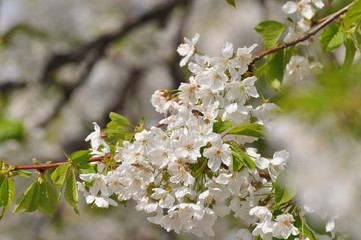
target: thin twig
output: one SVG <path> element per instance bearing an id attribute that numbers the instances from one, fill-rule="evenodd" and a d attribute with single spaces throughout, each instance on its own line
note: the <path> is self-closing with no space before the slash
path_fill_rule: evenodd
<path id="1" fill-rule="evenodd" d="M 284 44 L 274 48 L 272 48 L 259 54 L 254 57 L 250 64 L 251 65 L 252 65 L 257 61 L 270 54 L 279 51 L 288 47 L 293 46 L 308 39 L 317 33 L 337 18 L 341 15 L 345 13 L 354 3 L 355 2 L 352 2 L 340 10 L 335 13 L 332 14 L 326 18 L 321 23 L 310 30 L 304 34 L 296 38 L 295 40 L 284 43 Z"/>
<path id="2" fill-rule="evenodd" d="M 67 162 L 62 162 L 46 164 L 30 165 L 15 165 L 13 169 L 14 170 L 23 170 L 28 169 L 28 170 L 32 169 L 41 170 L 58 167 L 60 165 L 70 163 L 70 161 L 65 161 Z M 110 158 L 110 155 L 107 155 L 103 157 L 96 157 L 90 158 L 88 162 L 102 162 L 102 159 L 105 158 Z"/>

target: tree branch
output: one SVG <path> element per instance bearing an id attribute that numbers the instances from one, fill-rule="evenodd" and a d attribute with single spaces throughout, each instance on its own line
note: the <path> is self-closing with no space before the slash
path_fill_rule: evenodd
<path id="1" fill-rule="evenodd" d="M 274 48 L 272 48 L 259 54 L 254 57 L 249 65 L 253 65 L 255 62 L 272 53 L 279 51 L 288 47 L 293 46 L 308 39 L 317 33 L 329 24 L 347 11 L 354 3 L 355 2 L 352 2 L 340 10 L 332 14 L 325 18 L 323 18 L 321 23 L 310 30 L 304 34 L 299 36 L 295 40 L 284 43 L 284 44 Z"/>
<path id="2" fill-rule="evenodd" d="M 65 161 L 67 162 L 62 162 L 46 164 L 30 165 L 16 165 L 12 167 L 14 167 L 13 170 L 25 170 L 25 169 L 29 170 L 30 169 L 43 170 L 51 168 L 55 168 L 63 164 L 70 163 L 70 161 Z M 102 162 L 102 159 L 104 158 L 108 158 L 112 157 L 109 155 L 107 155 L 103 157 L 97 157 L 90 158 L 88 162 Z M 6 164 L 9 166 L 11 165 Z"/>

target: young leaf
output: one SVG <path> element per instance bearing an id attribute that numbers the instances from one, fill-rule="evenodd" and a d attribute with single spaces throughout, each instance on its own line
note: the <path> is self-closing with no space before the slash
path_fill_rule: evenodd
<path id="1" fill-rule="evenodd" d="M 323 218 L 323 217 L 318 214 L 314 212 L 312 213 L 307 213 L 305 216 L 305 217 L 307 224 L 311 230 L 318 234 L 322 234 L 321 235 L 327 234 L 326 230 L 326 226 L 328 219 Z"/>
<path id="2" fill-rule="evenodd" d="M 270 60 L 260 67 L 258 69 L 256 72 L 256 76 L 259 77 L 263 75 L 264 75 L 268 78 L 267 79 L 273 88 L 278 91 L 282 88 L 281 87 L 284 75 L 284 70 L 286 65 L 289 61 L 291 56 L 294 49 L 293 47 L 289 47 L 288 49 L 284 49 L 275 53 L 271 56 Z"/>
<path id="3" fill-rule="evenodd" d="M 232 169 L 233 171 L 237 171 L 244 165 L 248 168 L 250 169 L 254 169 L 256 166 L 255 162 L 251 159 L 251 157 L 247 154 L 236 144 L 232 144 L 231 146 L 232 152 Z"/>
<path id="4" fill-rule="evenodd" d="M 218 115 L 216 118 L 216 121 L 213 125 L 213 132 L 216 133 L 221 133 L 230 128 L 234 125 L 233 124 L 231 121 L 222 121 L 222 120 Z"/>
<path id="5" fill-rule="evenodd" d="M 314 234 L 308 227 L 301 219 L 299 216 L 296 216 L 295 218 L 295 222 L 294 226 L 298 228 L 300 233 L 300 237 L 306 238 L 307 237 L 311 240 L 317 240 L 317 239 L 314 235 Z"/>
<path id="6" fill-rule="evenodd" d="M 78 194 L 77 189 L 76 180 L 73 169 L 71 169 L 66 180 L 66 186 L 65 190 L 64 195 L 65 200 L 73 207 L 75 212 L 78 214 L 79 214 L 78 198 Z"/>
<path id="7" fill-rule="evenodd" d="M 29 178 L 30 178 L 33 172 L 28 171 L 24 170 L 16 170 L 12 172 L 14 172 L 14 173 L 22 177 Z"/>
<path id="8" fill-rule="evenodd" d="M 84 164 L 88 162 L 89 160 L 89 155 L 91 151 L 92 150 L 80 150 L 82 151 L 77 151 L 71 154 L 69 157 L 72 162 L 72 163 L 77 164 Z"/>
<path id="9" fill-rule="evenodd" d="M 0 192 L 0 204 L 5 207 L 3 208 L 8 208 L 13 201 L 15 196 L 15 189 L 14 182 L 12 178 L 5 178 L 1 185 Z"/>
<path id="10" fill-rule="evenodd" d="M 2 184 L 2 183 L 5 179 L 5 175 L 1 174 L 0 175 L 0 188 Z M 1 200 L 0 203 L 1 205 Z"/>
<path id="11" fill-rule="evenodd" d="M 236 5 L 235 0 L 226 0 L 228 4 L 236 8 Z"/>
<path id="12" fill-rule="evenodd" d="M 320 35 L 320 43 L 323 48 L 327 51 L 331 52 L 336 50 L 337 48 L 341 46 L 344 40 L 344 33 L 342 32 L 339 24 L 333 24 L 328 26 L 322 31 L 322 33 Z"/>
<path id="13" fill-rule="evenodd" d="M 286 186 L 285 187 L 283 174 L 280 174 L 277 178 L 276 182 L 274 183 L 275 197 L 275 201 L 276 201 L 278 205 L 280 205 L 289 201 L 294 197 L 296 193 L 296 189 L 292 186 Z"/>
<path id="14" fill-rule="evenodd" d="M 59 195 L 54 185 L 51 184 L 47 179 L 48 178 L 43 178 L 44 180 L 40 185 L 40 194 L 41 196 L 38 208 L 39 211 L 47 215 L 52 216 L 57 207 L 59 203 Z"/>
<path id="15" fill-rule="evenodd" d="M 237 171 L 238 171 L 244 166 L 242 156 L 238 153 L 234 151 L 232 151 L 232 160 L 231 167 L 232 171 L 236 172 Z"/>
<path id="16" fill-rule="evenodd" d="M 20 195 L 16 202 L 15 207 L 13 211 L 14 213 L 19 212 L 32 212 L 34 211 L 38 208 L 40 200 L 40 184 L 37 178 L 34 183 L 31 185 L 29 187 L 25 192 Z"/>
<path id="17" fill-rule="evenodd" d="M 79 174 L 83 174 L 96 173 L 95 167 L 96 169 L 96 164 L 85 164 L 83 165 L 76 166 L 76 172 Z"/>
<path id="18" fill-rule="evenodd" d="M 204 170 L 207 164 L 208 160 L 207 158 L 202 158 L 203 161 L 202 164 L 196 171 L 193 175 L 194 179 L 195 178 L 199 177 Z"/>
<path id="19" fill-rule="evenodd" d="M 51 175 L 51 178 L 55 185 L 59 187 L 60 188 L 62 188 L 63 185 L 66 177 L 66 174 L 70 166 L 70 163 L 66 163 L 58 166 Z"/>
<path id="20" fill-rule="evenodd" d="M 347 29 L 352 26 L 353 23 L 357 22 L 357 21 L 361 16 L 361 1 L 355 1 L 355 4 L 349 8 L 347 12 L 346 13 L 345 17 L 343 21 L 345 28 Z"/>
<path id="21" fill-rule="evenodd" d="M 356 51 L 356 48 L 353 41 L 352 40 L 347 38 L 345 42 L 345 46 L 346 50 L 344 62 L 343 64 L 343 68 L 346 70 L 348 70 L 351 66 L 353 62 Z"/>
<path id="22" fill-rule="evenodd" d="M 109 117 L 112 121 L 109 123 L 108 123 L 107 127 L 110 128 L 114 129 L 117 128 L 121 128 L 125 127 L 132 126 L 128 119 L 116 113 L 112 112 L 109 115 Z"/>
<path id="23" fill-rule="evenodd" d="M 275 21 L 263 21 L 253 28 L 258 32 L 256 33 L 258 33 L 262 35 L 262 41 L 266 50 L 276 46 L 278 41 L 278 40 L 285 30 L 286 28 L 282 23 Z"/>
<path id="24" fill-rule="evenodd" d="M 245 124 L 231 129 L 228 133 L 229 134 L 243 135 L 246 136 L 261 138 L 264 134 L 264 129 L 263 125 L 251 123 L 252 124 Z"/>
<path id="25" fill-rule="evenodd" d="M 12 203 L 14 199 L 15 195 L 15 188 L 14 183 L 12 178 L 7 178 L 2 181 L 0 191 L 0 206 L 4 206 L 0 215 L 0 221 L 8 209 Z"/>

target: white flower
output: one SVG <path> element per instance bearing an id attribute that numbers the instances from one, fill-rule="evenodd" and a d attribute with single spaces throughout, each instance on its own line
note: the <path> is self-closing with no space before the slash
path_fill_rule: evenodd
<path id="1" fill-rule="evenodd" d="M 272 103 L 265 103 L 259 106 L 254 110 L 254 114 L 256 115 L 258 119 L 258 123 L 265 124 L 269 123 L 276 115 L 276 113 L 280 111 L 281 109 L 276 105 Z"/>
<path id="2" fill-rule="evenodd" d="M 194 37 L 190 40 L 186 38 L 184 38 L 185 43 L 181 44 L 177 49 L 177 52 L 182 56 L 184 56 L 180 63 L 180 67 L 182 67 L 186 65 L 192 55 L 194 54 L 195 50 L 195 46 L 199 39 L 200 36 L 197 32 Z"/>
<path id="3" fill-rule="evenodd" d="M 207 166 L 213 171 L 217 171 L 221 165 L 221 163 L 223 163 L 227 166 L 229 166 L 231 162 L 231 150 L 229 145 L 227 144 L 222 144 L 221 138 L 216 141 L 212 142 L 212 146 L 211 147 L 204 150 L 204 154 L 203 155 L 208 158 L 208 161 Z"/>
<path id="4" fill-rule="evenodd" d="M 170 181 L 174 183 L 181 183 L 181 182 L 186 186 L 193 185 L 195 181 L 194 177 L 186 170 L 186 165 L 185 163 L 171 162 L 168 166 L 168 170 L 171 175 Z"/>
<path id="5" fill-rule="evenodd" d="M 258 206 L 253 208 L 252 208 L 249 213 L 249 214 L 254 216 L 258 219 L 256 223 L 256 228 L 252 231 L 252 235 L 256 236 L 260 235 L 263 239 L 271 239 L 272 237 L 270 233 L 272 233 L 273 226 L 273 222 L 271 221 L 272 217 L 272 213 L 265 207 Z"/>
<path id="6" fill-rule="evenodd" d="M 295 221 L 292 215 L 290 214 L 281 214 L 283 215 L 278 215 L 276 218 L 276 222 L 273 226 L 272 233 L 274 237 L 286 239 L 292 234 L 292 235 L 296 235 L 299 234 L 299 230 L 293 225 L 294 220 Z"/>
<path id="7" fill-rule="evenodd" d="M 118 205 L 114 200 L 106 196 L 96 196 L 90 195 L 86 197 L 86 203 L 89 204 L 93 203 L 94 202 L 97 207 L 102 208 L 107 208 L 110 206 L 108 205 L 116 206 Z"/>
<path id="8" fill-rule="evenodd" d="M 101 130 L 99 126 L 96 122 L 93 122 L 94 128 L 95 131 L 91 133 L 86 137 L 85 141 L 90 141 L 93 150 L 98 150 L 99 147 L 103 145 L 103 146 L 107 146 L 106 142 L 104 140 L 101 135 Z"/>
<path id="9" fill-rule="evenodd" d="M 305 76 L 309 74 L 310 69 L 310 65 L 308 59 L 302 56 L 299 56 L 295 55 L 297 56 L 292 56 L 289 63 L 286 66 L 286 76 L 291 79 L 298 80 L 302 80 L 304 77 Z"/>
<path id="10" fill-rule="evenodd" d="M 323 0 L 311 0 L 313 3 L 317 8 L 322 9 L 324 6 Z"/>
<path id="11" fill-rule="evenodd" d="M 248 229 L 242 229 L 238 231 L 237 235 L 236 235 L 238 240 L 253 240 L 253 237 L 251 233 Z"/>
<path id="12" fill-rule="evenodd" d="M 153 188 L 154 193 L 150 197 L 159 201 L 159 206 L 162 208 L 169 208 L 173 207 L 175 200 L 173 196 L 163 189 L 159 188 Z"/>
<path id="13" fill-rule="evenodd" d="M 186 158 L 191 162 L 196 162 L 198 157 L 201 157 L 200 148 L 205 144 L 202 139 L 187 131 L 186 131 L 180 136 L 179 140 L 178 140 L 173 143 L 173 147 L 175 148 L 175 156 L 178 158 Z"/>
<path id="14" fill-rule="evenodd" d="M 304 33 L 310 29 L 310 23 L 303 18 L 296 23 L 297 24 L 292 24 L 292 26 L 288 27 L 288 32 L 285 37 L 284 40 L 286 43 L 295 39 L 300 35 Z M 302 41 L 301 44 L 306 45 L 308 45 L 308 41 Z"/>
<path id="15" fill-rule="evenodd" d="M 92 184 L 89 188 L 89 190 L 91 194 L 96 196 L 99 192 L 104 196 L 109 196 L 108 187 L 107 189 L 106 183 L 105 176 L 100 174 L 91 173 L 89 174 L 80 174 L 79 177 L 84 181 L 88 182 L 92 182 Z"/>
<path id="16" fill-rule="evenodd" d="M 297 3 L 293 1 L 289 1 L 285 3 L 282 7 L 282 10 L 287 14 L 291 14 L 296 12 L 300 12 L 304 18 L 310 19 L 314 16 L 315 12 L 315 11 L 311 4 L 309 0 L 299 0 Z"/>
<path id="17" fill-rule="evenodd" d="M 326 232 L 332 232 L 335 228 L 335 219 L 339 217 L 336 216 L 331 218 L 330 218 L 326 224 L 326 227 L 325 225 Z"/>
<path id="18" fill-rule="evenodd" d="M 289 153 L 287 151 L 283 150 L 275 153 L 274 154 L 272 161 L 262 157 L 258 157 L 256 160 L 256 164 L 259 169 L 268 169 L 268 170 L 273 181 L 275 181 L 280 171 L 284 170 L 285 167 L 287 163 L 289 157 Z"/>
<path id="19" fill-rule="evenodd" d="M 166 108 L 165 108 L 167 101 L 165 97 L 165 92 L 160 90 L 158 90 L 154 92 L 154 93 L 151 97 L 151 101 L 150 101 L 153 106 L 154 106 L 156 111 L 160 113 L 166 113 Z"/>
<path id="20" fill-rule="evenodd" d="M 238 68 L 238 73 L 241 75 L 245 73 L 248 69 L 248 65 L 250 64 L 252 60 L 252 56 L 251 53 L 256 46 L 257 48 L 257 44 L 253 44 L 251 47 L 247 48 L 248 47 L 238 48 L 237 51 L 236 56 L 235 58 L 230 60 L 233 65 L 234 66 Z"/>

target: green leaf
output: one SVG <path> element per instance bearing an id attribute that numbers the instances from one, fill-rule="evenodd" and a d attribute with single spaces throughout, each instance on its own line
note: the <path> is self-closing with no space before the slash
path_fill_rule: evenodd
<path id="1" fill-rule="evenodd" d="M 229 134 L 241 135 L 246 136 L 261 138 L 264 134 L 264 129 L 263 125 L 252 123 L 249 124 L 245 124 L 231 129 L 228 133 Z"/>
<path id="2" fill-rule="evenodd" d="M 295 222 L 294 226 L 298 228 L 300 233 L 300 237 L 304 238 L 308 237 L 311 240 L 317 240 L 317 238 L 315 237 L 313 232 L 308 227 L 301 219 L 299 216 L 296 216 L 295 218 Z"/>
<path id="3" fill-rule="evenodd" d="M 77 151 L 73 153 L 69 156 L 69 159 L 73 162 L 71 163 L 78 164 L 84 164 L 88 162 L 90 157 L 89 156 L 91 150 L 80 150 L 82 151 Z"/>
<path id="4" fill-rule="evenodd" d="M 232 151 L 232 160 L 231 167 L 232 171 L 237 172 L 235 171 L 239 171 L 244 165 L 243 162 L 244 162 L 242 158 L 242 157 L 243 156 L 238 153 L 234 151 Z"/>
<path id="5" fill-rule="evenodd" d="M 5 207 L 8 208 L 13 201 L 15 196 L 15 189 L 14 182 L 12 178 L 5 178 L 1 185 L 0 194 L 0 204 Z"/>
<path id="6" fill-rule="evenodd" d="M 343 68 L 346 70 L 348 70 L 352 65 L 356 51 L 356 48 L 353 41 L 352 40 L 347 38 L 345 42 L 345 46 L 346 50 L 345 57 L 343 65 Z"/>
<path id="7" fill-rule="evenodd" d="M 5 179 L 5 175 L 4 174 L 0 174 L 0 188 L 2 184 L 2 183 Z M 1 201 L 0 203 L 1 205 Z"/>
<path id="8" fill-rule="evenodd" d="M 76 166 L 76 172 L 79 174 L 83 174 L 96 173 L 95 167 L 96 169 L 96 164 L 85 164 L 83 165 Z"/>
<path id="9" fill-rule="evenodd" d="M 342 32 L 339 24 L 332 24 L 328 26 L 321 32 L 320 37 L 320 43 L 321 45 L 325 50 L 330 52 L 334 51 L 341 46 L 344 41 L 344 33 Z"/>
<path id="10" fill-rule="evenodd" d="M 58 166 L 51 175 L 51 178 L 55 185 L 59 187 L 59 188 L 63 188 L 62 187 L 65 181 L 66 175 L 67 172 L 70 166 L 70 163 L 66 163 Z"/>
<path id="11" fill-rule="evenodd" d="M 280 205 L 289 202 L 295 195 L 296 194 L 296 190 L 294 186 L 285 186 L 284 181 L 285 183 L 284 178 L 282 172 L 277 178 L 275 183 L 273 185 L 275 192 L 275 200 L 279 206 Z"/>
<path id="12" fill-rule="evenodd" d="M 22 122 L 10 121 L 5 120 L 1 120 L 0 123 L 0 143 L 11 139 L 17 140 L 19 141 L 23 139 L 24 135 L 24 127 Z"/>
<path id="13" fill-rule="evenodd" d="M 32 176 L 33 172 L 28 171 L 24 170 L 16 170 L 12 172 L 14 172 L 14 173 L 22 177 L 29 178 Z"/>
<path id="14" fill-rule="evenodd" d="M 262 41 L 266 50 L 276 46 L 279 39 L 281 35 L 282 35 L 286 28 L 282 23 L 275 21 L 263 21 L 253 28 L 258 32 L 256 33 L 258 33 L 262 35 Z"/>
<path id="15" fill-rule="evenodd" d="M 355 1 L 355 4 L 349 8 L 347 12 L 346 13 L 345 17 L 343 21 L 345 28 L 347 29 L 352 26 L 355 22 L 357 22 L 361 16 L 361 1 Z"/>
<path id="16" fill-rule="evenodd" d="M 322 217 L 316 213 L 307 213 L 305 217 L 306 219 L 307 224 L 310 228 L 313 231 L 318 234 L 325 235 L 323 234 L 327 234 L 326 230 L 326 226 L 328 219 L 326 219 Z"/>
<path id="17" fill-rule="evenodd" d="M 244 165 L 249 169 L 254 169 L 256 166 L 255 162 L 252 160 L 250 156 L 246 153 L 236 144 L 232 144 L 231 146 L 232 152 L 232 163 L 231 168 L 233 171 L 237 171 L 241 169 Z"/>
<path id="18" fill-rule="evenodd" d="M 59 204 L 59 195 L 54 185 L 51 184 L 47 179 L 48 178 L 42 178 L 45 180 L 41 182 L 40 187 L 40 194 L 41 196 L 38 208 L 39 211 L 47 215 L 52 216 Z"/>
<path id="19" fill-rule="evenodd" d="M 116 113 L 112 112 L 109 115 L 109 117 L 112 121 L 109 123 L 108 123 L 107 127 L 112 129 L 128 127 L 128 126 L 132 126 L 128 119 Z"/>
<path id="20" fill-rule="evenodd" d="M 12 203 L 14 199 L 15 195 L 15 188 L 14 184 L 13 179 L 9 178 L 7 178 L 2 181 L 0 191 L 0 205 L 4 207 L 3 208 L 2 211 L 0 215 L 0 220 L 2 219 L 5 213 L 8 209 Z"/>
<path id="21" fill-rule="evenodd" d="M 213 125 L 213 132 L 216 133 L 221 133 L 230 128 L 234 125 L 233 124 L 231 121 L 222 121 L 222 120 L 218 115 L 215 120 L 216 120 L 214 124 Z"/>
<path id="22" fill-rule="evenodd" d="M 286 49 L 284 49 L 275 53 L 270 57 L 269 61 L 257 69 L 256 74 L 257 77 L 263 76 L 264 74 L 271 85 L 275 90 L 280 91 L 282 84 L 284 74 L 284 70 L 286 65 L 289 61 L 295 48 L 294 47 L 290 47 Z"/>
<path id="23" fill-rule="evenodd" d="M 196 171 L 193 175 L 194 178 L 196 178 L 200 176 L 204 170 L 207 164 L 208 160 L 207 158 L 202 158 L 199 160 L 197 161 L 203 160 L 202 164 Z"/>
<path id="24" fill-rule="evenodd" d="M 66 186 L 65 190 L 64 195 L 65 200 L 73 207 L 75 212 L 78 214 L 79 214 L 78 195 L 75 176 L 74 171 L 72 168 L 69 172 L 68 176 L 66 179 Z"/>
<path id="25" fill-rule="evenodd" d="M 106 133 L 108 137 L 107 140 L 108 142 L 108 140 L 112 141 L 116 139 L 131 140 L 134 135 L 134 133 L 133 132 L 125 131 L 124 130 L 119 128 L 111 129 L 110 130 L 109 128 L 104 130 L 104 133 Z M 113 138 L 115 139 L 112 139 Z"/>
<path id="26" fill-rule="evenodd" d="M 236 5 L 235 0 L 226 0 L 228 4 L 236 8 Z"/>
<path id="27" fill-rule="evenodd" d="M 37 177 L 35 182 L 31 185 L 29 187 L 25 192 L 21 194 L 19 198 L 17 199 L 13 213 L 20 212 L 32 212 L 36 210 L 38 208 L 40 200 L 40 184 Z"/>

